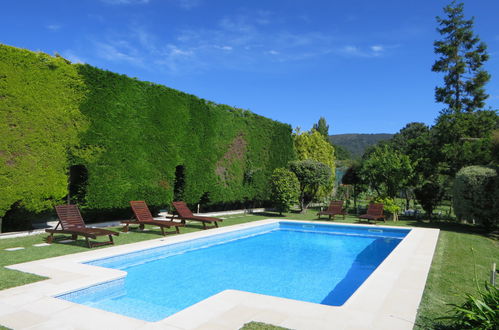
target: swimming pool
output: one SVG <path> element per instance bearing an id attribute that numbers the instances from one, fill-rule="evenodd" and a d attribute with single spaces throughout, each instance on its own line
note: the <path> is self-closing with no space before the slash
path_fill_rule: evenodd
<path id="1" fill-rule="evenodd" d="M 281 221 L 274 223 L 155 248 L 87 262 L 92 265 L 124 270 L 128 273 L 125 278 L 58 296 L 59 298 L 147 321 L 158 321 L 223 290 L 232 289 L 334 306 L 342 305 L 408 233 L 407 229 L 381 228 L 364 228 L 356 226 L 330 225 L 290 222 Z"/>

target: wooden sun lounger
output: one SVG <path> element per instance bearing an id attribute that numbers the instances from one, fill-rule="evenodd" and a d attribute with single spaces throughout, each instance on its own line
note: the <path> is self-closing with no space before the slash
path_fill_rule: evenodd
<path id="1" fill-rule="evenodd" d="M 160 227 L 161 231 L 164 237 L 166 234 L 164 228 L 174 227 L 177 234 L 179 233 L 179 228 L 185 225 L 180 222 L 169 221 L 163 220 L 155 220 L 152 215 L 145 201 L 130 201 L 130 204 L 135 216 L 135 220 L 120 221 L 126 226 L 122 230 L 127 233 L 129 229 L 129 225 L 139 225 L 140 230 L 143 230 L 145 225 L 152 225 Z"/>
<path id="2" fill-rule="evenodd" d="M 383 213 L 383 209 L 384 205 L 381 203 L 371 203 L 373 204 L 369 204 L 366 214 L 362 215 L 359 216 L 360 219 L 365 219 L 369 221 L 372 220 L 374 221 L 382 219 L 385 223 L 385 217 Z"/>
<path id="3" fill-rule="evenodd" d="M 120 233 L 100 228 L 87 228 L 82 217 L 77 205 L 59 205 L 55 207 L 59 220 L 59 222 L 54 229 L 46 229 L 45 231 L 50 234 L 47 239 L 47 243 L 52 243 L 54 239 L 54 234 L 69 234 L 73 240 L 77 240 L 77 236 L 84 236 L 88 247 L 110 244 L 114 244 L 112 236 L 114 235 L 118 236 Z M 103 242 L 90 242 L 89 238 L 95 239 L 99 236 L 105 236 L 109 236 L 109 241 Z M 62 229 L 57 229 L 60 225 Z"/>
<path id="4" fill-rule="evenodd" d="M 335 215 L 343 215 L 343 219 L 345 219 L 346 213 L 343 209 L 343 201 L 331 201 L 329 207 L 325 210 L 321 211 L 317 213 L 319 220 L 322 214 L 323 215 L 327 215 L 329 216 L 329 220 L 333 219 L 334 220 Z"/>
<path id="5" fill-rule="evenodd" d="M 181 201 L 177 201 L 172 203 L 178 215 L 177 218 L 181 220 L 184 225 L 186 220 L 197 221 L 201 222 L 203 225 L 203 229 L 209 228 L 205 225 L 208 223 L 213 223 L 214 227 L 218 227 L 218 222 L 224 221 L 221 219 L 213 217 L 199 216 L 194 215 L 187 206 L 185 202 Z M 171 218 L 174 219 L 174 217 Z"/>

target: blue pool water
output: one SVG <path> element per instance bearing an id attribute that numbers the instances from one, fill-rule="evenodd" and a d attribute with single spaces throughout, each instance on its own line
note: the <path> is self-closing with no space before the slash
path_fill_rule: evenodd
<path id="1" fill-rule="evenodd" d="M 281 222 L 175 244 L 167 246 L 89 262 L 93 265 L 125 270 L 128 275 L 123 279 L 102 284 L 63 295 L 59 298 L 148 321 L 158 321 L 202 300 L 227 289 L 239 290 L 304 301 L 336 306 L 342 305 L 410 231 L 405 229 L 367 228 L 352 226 L 322 225 Z"/>

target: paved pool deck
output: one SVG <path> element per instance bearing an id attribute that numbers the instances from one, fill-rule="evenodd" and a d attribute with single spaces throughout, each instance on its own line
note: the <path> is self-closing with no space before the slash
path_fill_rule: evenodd
<path id="1" fill-rule="evenodd" d="M 343 306 L 329 306 L 233 290 L 225 290 L 158 322 L 147 322 L 59 299 L 52 297 L 126 276 L 126 272 L 83 264 L 88 261 L 213 235 L 280 221 L 275 218 L 248 223 L 166 237 L 135 243 L 95 250 L 8 266 L 8 268 L 48 277 L 49 279 L 31 284 L 0 291 L 0 324 L 15 329 L 193 329 L 234 330 L 253 320 L 293 329 L 412 329 L 414 324 L 439 234 L 439 229 L 414 228 L 350 298 Z M 334 225 L 334 223 L 314 221 L 310 224 L 325 223 Z M 370 227 L 374 225 L 351 225 Z"/>

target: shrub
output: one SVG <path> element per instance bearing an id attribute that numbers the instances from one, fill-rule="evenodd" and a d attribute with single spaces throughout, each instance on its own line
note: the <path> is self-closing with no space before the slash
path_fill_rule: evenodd
<path id="1" fill-rule="evenodd" d="M 490 230 L 497 226 L 499 214 L 499 177 L 496 169 L 482 166 L 470 166 L 461 169 L 457 174 L 455 179 L 453 191 L 453 202 L 454 210 L 458 218 L 471 222 L 476 222 L 483 225 Z"/>
<path id="2" fill-rule="evenodd" d="M 398 215 L 401 209 L 401 208 L 398 204 L 397 206 L 395 199 L 394 199 L 387 197 L 378 197 L 371 201 L 373 203 L 382 203 L 383 205 L 383 210 L 389 214 L 390 215 L 391 215 L 393 221 L 398 221 Z"/>
<path id="3" fill-rule="evenodd" d="M 451 304 L 454 313 L 453 316 L 441 318 L 444 319 L 448 319 L 452 321 L 456 329 L 499 329 L 499 289 L 496 287 L 485 282 L 485 288 L 478 290 L 478 297 L 467 293 L 465 301 L 461 305 Z"/>
<path id="4" fill-rule="evenodd" d="M 297 202 L 299 193 L 300 185 L 298 180 L 295 174 L 287 169 L 282 168 L 275 169 L 271 178 L 270 184 L 271 190 L 271 199 L 274 204 L 277 211 L 282 215 L 282 212 L 286 212 Z"/>

